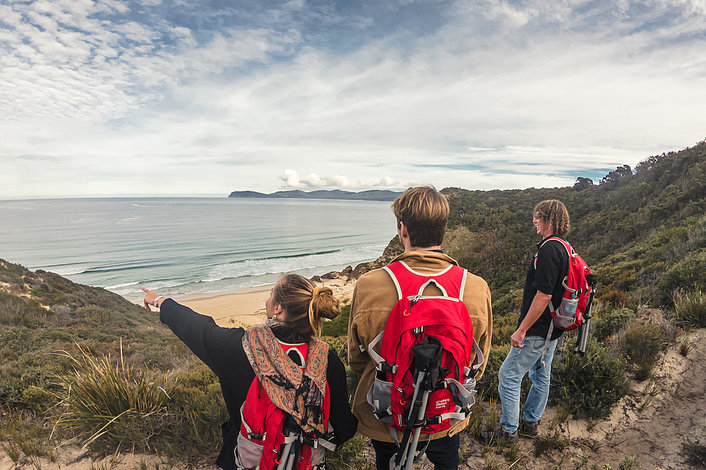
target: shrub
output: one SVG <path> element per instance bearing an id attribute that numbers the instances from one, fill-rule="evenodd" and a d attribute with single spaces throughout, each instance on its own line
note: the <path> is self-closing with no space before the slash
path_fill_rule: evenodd
<path id="1" fill-rule="evenodd" d="M 499 376 L 499 370 L 511 349 L 511 344 L 504 344 L 500 346 L 493 346 L 488 357 L 485 358 L 487 365 L 483 375 L 477 385 L 478 396 L 484 399 L 491 399 L 499 401 L 500 399 L 498 392 Z M 521 385 L 521 402 L 523 402 L 531 386 L 531 382 L 526 374 Z"/>
<path id="2" fill-rule="evenodd" d="M 660 284 L 662 295 L 662 300 L 665 305 L 668 304 L 674 290 L 681 289 L 693 290 L 702 288 L 706 283 L 706 249 L 702 248 L 700 252 L 694 253 L 686 257 L 671 267 L 663 277 Z"/>
<path id="3" fill-rule="evenodd" d="M 477 386 L 478 395 L 488 398 L 499 400 L 498 389 L 498 377 L 499 369 L 509 352 L 511 348 L 510 344 L 506 344 L 499 346 L 493 346 L 487 358 L 485 358 L 487 364 L 484 373 Z"/>
<path id="4" fill-rule="evenodd" d="M 332 337 L 346 336 L 348 327 L 349 318 L 351 306 L 349 305 L 345 305 L 341 307 L 341 314 L 333 320 L 327 320 L 323 322 L 322 329 L 322 336 L 334 336 Z"/>
<path id="5" fill-rule="evenodd" d="M 613 335 L 623 328 L 626 324 L 635 318 L 635 312 L 629 308 L 622 308 L 618 309 L 614 309 L 602 314 L 593 323 L 593 334 L 599 341 L 603 341 L 608 337 Z"/>
<path id="6" fill-rule="evenodd" d="M 552 369 L 552 386 L 550 390 L 550 397 L 553 403 L 558 403 L 564 405 L 577 417 L 593 418 L 601 418 L 606 416 L 610 413 L 611 407 L 630 391 L 630 386 L 625 374 L 626 360 L 621 357 L 613 355 L 602 345 L 592 338 L 588 341 L 585 355 L 583 356 L 565 350 L 560 360 L 555 362 Z"/>
<path id="7" fill-rule="evenodd" d="M 494 318 L 493 329 L 493 336 L 492 341 L 493 345 L 509 344 L 510 342 L 511 335 L 516 331 L 518 324 L 519 313 L 513 313 Z"/>
<path id="8" fill-rule="evenodd" d="M 636 366 L 636 380 L 645 380 L 649 375 L 656 362 L 664 342 L 664 333 L 658 325 L 647 323 L 635 323 L 628 327 L 622 334 L 618 336 L 616 344 L 622 352 L 627 358 L 629 362 Z"/>
<path id="9" fill-rule="evenodd" d="M 335 452 L 326 451 L 326 467 L 331 470 L 355 470 L 367 468 L 374 468 L 373 462 L 367 462 L 363 453 L 366 443 L 365 439 L 357 433 L 354 437 L 344 443 L 341 447 L 337 448 Z"/>
<path id="10" fill-rule="evenodd" d="M 637 457 L 633 456 L 625 457 L 622 460 L 619 465 L 619 470 L 641 470 L 641 468 L 637 461 Z"/>
<path id="11" fill-rule="evenodd" d="M 675 323 L 685 328 L 699 328 L 706 327 L 706 294 L 699 290 L 685 292 L 681 291 L 676 292 L 673 299 L 675 311 L 674 315 Z"/>
<path id="12" fill-rule="evenodd" d="M 347 355 L 347 342 L 345 336 L 339 337 L 322 336 L 321 340 L 325 342 L 329 345 L 329 348 L 336 352 L 339 357 L 345 366 L 348 364 Z"/>

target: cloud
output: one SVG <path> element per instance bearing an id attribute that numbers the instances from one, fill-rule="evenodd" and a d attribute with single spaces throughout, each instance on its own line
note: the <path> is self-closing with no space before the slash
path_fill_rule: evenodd
<path id="1" fill-rule="evenodd" d="M 397 181 L 390 177 L 360 180 L 356 179 L 352 180 L 345 176 L 337 175 L 319 175 L 315 173 L 300 177 L 295 170 L 285 169 L 283 174 L 278 178 L 283 182 L 285 187 L 304 188 L 341 188 L 353 190 L 357 190 L 374 187 L 390 187 L 398 184 Z"/>
<path id="2" fill-rule="evenodd" d="M 279 177 L 284 183 L 288 187 L 294 187 L 296 188 L 301 186 L 301 180 L 298 175 L 296 171 L 292 170 L 286 169 L 283 175 Z"/>
<path id="3" fill-rule="evenodd" d="M 388 2 L 234 4 L 219 9 L 199 2 L 174 3 L 167 17 L 158 2 L 38 0 L 0 6 L 0 158 L 5 166 L 0 174 L 0 196 L 55 194 L 122 194 L 139 191 L 166 193 L 178 190 L 227 194 L 235 188 L 269 191 L 279 188 L 402 188 L 415 182 L 482 189 L 571 184 L 576 177 L 636 163 L 646 157 L 692 144 L 704 138 L 702 111 L 706 105 L 706 7 L 699 1 L 661 0 L 646 6 L 639 2 L 566 2 L 487 0 L 475 2 Z M 153 185 L 151 174 L 165 174 L 171 184 Z M 46 157 L 51 164 L 22 156 Z"/>

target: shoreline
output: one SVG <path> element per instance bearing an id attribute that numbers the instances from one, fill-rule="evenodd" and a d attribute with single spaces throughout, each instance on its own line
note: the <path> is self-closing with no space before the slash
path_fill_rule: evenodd
<path id="1" fill-rule="evenodd" d="M 265 321 L 265 302 L 274 283 L 264 285 L 242 288 L 232 292 L 222 293 L 195 293 L 172 297 L 178 302 L 201 314 L 211 316 L 218 325 L 224 327 L 239 327 L 248 328 Z M 314 282 L 318 286 L 330 287 L 342 305 L 351 302 L 355 281 L 340 279 L 328 279 Z"/>

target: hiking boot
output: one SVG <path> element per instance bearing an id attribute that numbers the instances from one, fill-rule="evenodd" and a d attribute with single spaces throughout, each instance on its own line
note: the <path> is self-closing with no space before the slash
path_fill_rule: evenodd
<path id="1" fill-rule="evenodd" d="M 538 430 L 539 422 L 523 422 L 521 429 L 520 434 L 531 437 L 534 437 L 538 435 Z"/>
<path id="2" fill-rule="evenodd" d="M 519 438 L 517 430 L 512 433 L 508 433 L 499 427 L 498 429 L 491 431 L 485 431 L 481 432 L 480 437 L 480 441 L 488 444 L 495 443 L 500 441 L 504 441 L 508 443 L 512 443 L 517 442 Z"/>

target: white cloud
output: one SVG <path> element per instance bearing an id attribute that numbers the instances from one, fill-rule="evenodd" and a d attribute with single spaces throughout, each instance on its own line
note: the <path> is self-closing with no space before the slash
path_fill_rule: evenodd
<path id="1" fill-rule="evenodd" d="M 381 20 L 374 11 L 348 17 L 330 5 L 317 11 L 298 1 L 282 7 L 237 13 L 238 18 L 250 15 L 259 21 L 227 23 L 228 12 L 197 12 L 188 5 L 174 7 L 193 16 L 181 25 L 164 19 L 149 22 L 133 12 L 129 2 L 41 1 L 0 6 L 0 157 L 8 170 L 0 175 L 0 196 L 55 194 L 110 194 L 151 191 L 162 193 L 188 187 L 190 192 L 226 194 L 234 189 L 276 190 L 280 184 L 294 188 L 401 188 L 415 182 L 482 189 L 571 184 L 576 176 L 636 163 L 650 155 L 685 147 L 705 138 L 702 113 L 706 103 L 706 10 L 699 1 L 661 0 L 644 9 L 634 2 L 561 2 L 493 0 L 455 3 L 439 28 L 410 33 L 399 16 L 400 28 L 368 34 Z M 352 19 L 363 33 L 353 43 L 331 44 L 321 39 L 331 30 L 349 27 Z M 154 186 L 148 174 L 168 174 L 170 187 Z M 210 13 L 226 26 L 205 30 L 194 25 L 207 22 Z M 273 170 L 291 168 L 277 177 Z"/>
<path id="2" fill-rule="evenodd" d="M 285 173 L 279 177 L 284 183 L 288 187 L 301 187 L 301 181 L 296 171 L 287 169 L 283 172 Z"/>

